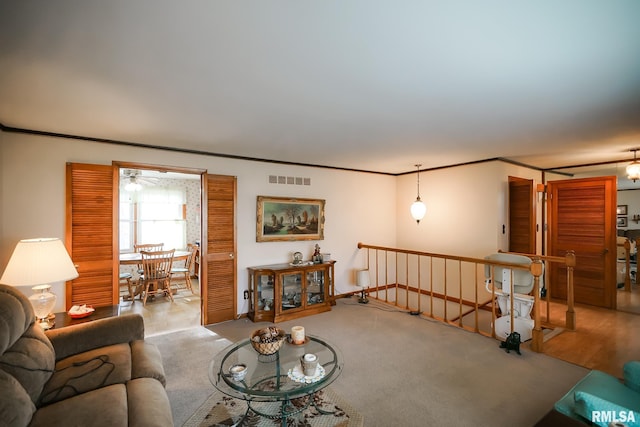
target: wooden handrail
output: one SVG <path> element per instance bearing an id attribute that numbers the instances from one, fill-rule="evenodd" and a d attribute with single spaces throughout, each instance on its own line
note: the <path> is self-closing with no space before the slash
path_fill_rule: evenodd
<path id="1" fill-rule="evenodd" d="M 570 250 L 565 257 L 521 254 L 532 259 L 531 266 L 472 257 L 442 254 L 413 250 L 366 244 L 359 242 L 357 248 L 376 251 L 373 260 L 375 265 L 371 266 L 371 252 L 367 253 L 367 270 L 373 268 L 375 276 L 375 287 L 369 291 L 370 296 L 386 303 L 390 303 L 414 312 L 422 313 L 421 295 L 430 297 L 429 312 L 428 316 L 446 323 L 496 338 L 495 327 L 496 314 L 495 303 L 495 292 L 492 286 L 491 298 L 484 301 L 479 301 L 478 289 L 479 285 L 478 265 L 491 266 L 491 277 L 493 277 L 493 267 L 500 267 L 530 271 L 534 278 L 533 296 L 535 300 L 532 314 L 534 323 L 532 334 L 531 350 L 542 353 L 543 337 L 539 308 L 540 296 L 540 277 L 543 272 L 543 263 L 563 263 L 567 268 L 568 307 L 565 324 L 567 329 L 575 329 L 575 313 L 573 307 L 573 270 L 575 266 L 575 254 Z M 473 284 L 475 288 L 473 300 L 466 300 L 463 296 L 466 289 L 463 282 L 463 263 L 469 263 L 475 270 Z M 479 330 L 479 313 L 483 310 L 490 310 L 492 314 L 491 334 Z M 419 258 L 416 264 L 417 274 L 417 286 L 409 286 L 410 279 L 409 260 L 411 255 Z M 438 272 L 443 278 L 443 292 L 434 289 L 434 259 L 443 260 L 438 265 Z M 428 289 L 424 288 L 420 257 L 429 258 Z M 398 254 L 405 254 L 405 264 L 406 284 L 401 284 L 398 276 L 401 271 Z M 444 317 L 440 318 L 434 314 L 434 299 L 443 300 Z M 458 303 L 457 316 L 449 318 L 447 310 L 448 303 Z M 457 288 L 450 288 L 447 282 L 450 271 L 458 276 Z M 475 313 L 473 328 L 463 324 L 463 317 Z M 409 294 L 417 296 L 417 307 L 410 307 Z M 514 310 L 510 310 L 511 314 L 510 325 L 513 332 L 514 324 Z M 405 292 L 405 307 L 399 301 L 401 292 Z M 389 269 L 395 272 L 395 280 L 389 281 Z M 458 263 L 458 269 L 447 269 L 451 262 Z M 379 282 L 381 272 L 383 275 L 384 285 L 380 287 Z M 514 294 L 510 293 L 511 307 L 514 307 Z M 384 260 L 380 259 L 377 251 L 384 251 Z M 389 291 L 395 290 L 395 295 L 389 300 Z M 388 253 L 396 253 L 390 262 Z M 463 312 L 463 306 L 471 307 Z M 465 283 L 471 283 L 469 277 Z M 550 316 L 547 311 L 547 322 Z M 457 290 L 459 296 L 454 296 Z M 384 263 L 381 270 L 380 263 Z"/>

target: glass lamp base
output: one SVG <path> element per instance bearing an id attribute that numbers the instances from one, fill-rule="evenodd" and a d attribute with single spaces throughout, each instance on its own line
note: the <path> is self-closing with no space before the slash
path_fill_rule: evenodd
<path id="1" fill-rule="evenodd" d="M 50 292 L 51 286 L 49 285 L 42 285 L 31 288 L 35 292 L 29 298 L 32 304 L 39 325 L 45 330 L 53 327 L 53 323 L 49 321 L 50 319 L 50 314 L 56 302 L 56 295 Z"/>
<path id="2" fill-rule="evenodd" d="M 37 323 L 43 330 L 47 330 L 53 328 L 55 324 L 55 315 L 51 314 L 44 318 L 39 318 L 37 319 Z M 53 320 L 50 319 L 53 317 Z"/>

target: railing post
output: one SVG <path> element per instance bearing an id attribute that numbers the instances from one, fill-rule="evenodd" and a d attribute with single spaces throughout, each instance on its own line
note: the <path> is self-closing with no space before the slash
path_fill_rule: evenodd
<path id="1" fill-rule="evenodd" d="M 567 298 L 566 327 L 569 330 L 576 330 L 576 316 L 574 308 L 574 268 L 576 264 L 576 256 L 574 251 L 571 250 L 566 253 L 567 277 Z"/>
<path id="2" fill-rule="evenodd" d="M 532 332 L 532 338 L 531 347 L 532 351 L 539 352 L 543 352 L 543 333 L 541 325 L 539 308 L 540 302 L 540 288 L 539 284 L 541 275 L 543 270 L 543 264 L 540 258 L 534 258 L 530 267 L 530 270 L 534 277 L 534 287 L 533 291 L 534 295 L 534 304 L 533 308 L 534 314 L 534 328 Z"/>

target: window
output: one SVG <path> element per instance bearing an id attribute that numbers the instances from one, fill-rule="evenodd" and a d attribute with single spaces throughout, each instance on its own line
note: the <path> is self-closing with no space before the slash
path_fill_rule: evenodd
<path id="1" fill-rule="evenodd" d="M 187 248 L 186 223 L 186 190 L 175 188 L 144 187 L 141 191 L 135 192 L 120 191 L 120 248 L 122 252 L 132 251 L 135 244 L 163 242 L 165 249 L 183 249 Z"/>

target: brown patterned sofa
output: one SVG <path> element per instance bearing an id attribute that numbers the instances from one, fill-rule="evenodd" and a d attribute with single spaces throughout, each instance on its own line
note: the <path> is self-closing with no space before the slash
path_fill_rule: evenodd
<path id="1" fill-rule="evenodd" d="M 171 410 L 166 392 L 164 371 L 160 354 L 156 347 L 144 340 L 144 324 L 141 315 L 130 315 L 98 320 L 45 332 L 36 324 L 32 307 L 28 299 L 18 289 L 0 284 L 0 426 L 173 426 Z"/>

